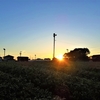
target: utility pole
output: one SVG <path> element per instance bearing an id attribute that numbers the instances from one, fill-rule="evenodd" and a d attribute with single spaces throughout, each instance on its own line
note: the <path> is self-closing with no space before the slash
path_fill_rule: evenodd
<path id="1" fill-rule="evenodd" d="M 54 37 L 53 44 L 53 58 L 55 58 L 55 36 L 57 36 L 57 34 L 53 33 L 53 39 Z"/>
<path id="2" fill-rule="evenodd" d="M 5 53 L 6 49 L 4 48 L 3 47 L 4 52 L 4 56 L 5 58 Z"/>

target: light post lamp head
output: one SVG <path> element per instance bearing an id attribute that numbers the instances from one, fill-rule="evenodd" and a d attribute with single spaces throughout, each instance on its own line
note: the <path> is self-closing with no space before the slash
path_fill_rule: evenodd
<path id="1" fill-rule="evenodd" d="M 4 51 L 7 49 L 3 48 Z"/>

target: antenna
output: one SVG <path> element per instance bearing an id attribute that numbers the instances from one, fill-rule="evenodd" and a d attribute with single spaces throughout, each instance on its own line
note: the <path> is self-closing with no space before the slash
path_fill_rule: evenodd
<path id="1" fill-rule="evenodd" d="M 53 46 L 53 58 L 55 58 L 55 36 L 57 36 L 57 34 L 53 33 L 53 39 L 54 37 Z"/>

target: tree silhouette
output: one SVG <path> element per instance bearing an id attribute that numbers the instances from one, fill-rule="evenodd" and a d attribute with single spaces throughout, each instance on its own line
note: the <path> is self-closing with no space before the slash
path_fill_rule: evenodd
<path id="1" fill-rule="evenodd" d="M 74 61 L 78 60 L 87 61 L 88 60 L 88 56 L 86 55 L 90 54 L 90 52 L 88 48 L 74 48 L 76 49 L 69 51 L 71 52 L 66 53 L 62 56 L 64 56 L 64 58 L 68 58 L 70 60 L 76 60 Z"/>

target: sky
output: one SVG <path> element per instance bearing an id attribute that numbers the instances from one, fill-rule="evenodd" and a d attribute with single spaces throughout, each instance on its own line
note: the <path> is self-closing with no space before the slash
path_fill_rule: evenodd
<path id="1" fill-rule="evenodd" d="M 55 56 L 57 56 L 66 52 L 74 49 L 75 48 L 88 48 L 90 51 L 90 55 L 96 54 L 100 54 L 100 0 L 0 0 L 0 56 L 3 58 L 4 54 L 3 48 L 7 49 L 6 50 L 6 55 L 13 55 L 16 60 L 17 55 L 18 57 L 21 50 L 22 52 L 22 56 L 27 56 L 31 58 L 29 59 L 34 59 L 36 54 L 37 59 L 38 58 L 52 58 L 53 54 L 53 33 L 57 33 L 56 40 L 56 47 Z"/>

